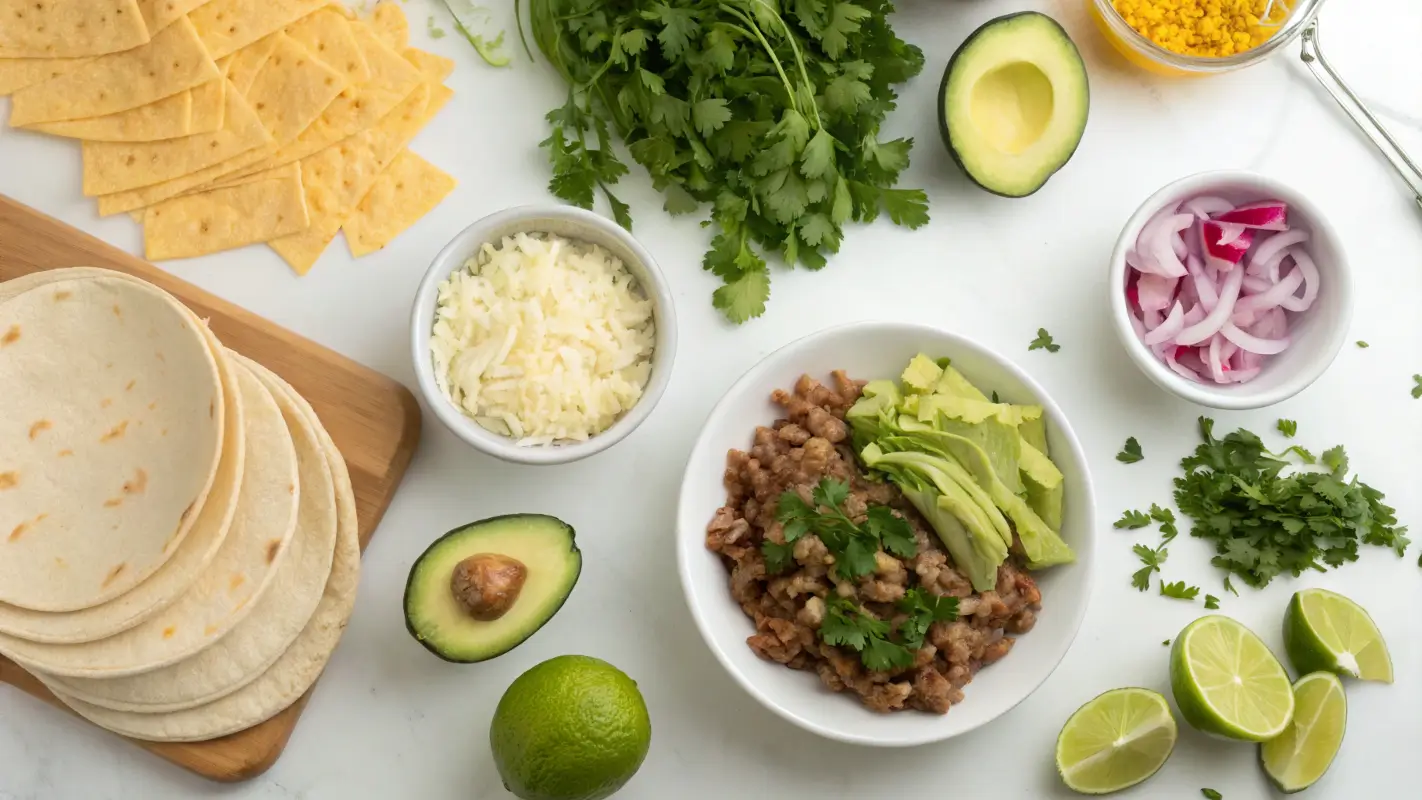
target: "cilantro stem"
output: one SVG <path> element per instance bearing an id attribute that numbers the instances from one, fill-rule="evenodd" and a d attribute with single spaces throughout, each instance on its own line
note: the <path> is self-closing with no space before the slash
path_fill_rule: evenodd
<path id="1" fill-rule="evenodd" d="M 775 17 L 780 23 L 785 32 L 785 36 L 790 45 L 798 66 L 804 86 L 808 89 L 809 101 L 813 115 L 816 129 L 820 129 L 824 127 L 820 117 L 818 105 L 814 98 L 815 85 L 809 78 L 805 63 L 793 33 L 784 19 L 773 6 L 763 0 L 754 0 L 755 4 L 760 6 Z"/>
<path id="2" fill-rule="evenodd" d="M 521 9 L 521 0 L 514 0 L 514 6 L 516 26 L 520 41 L 525 52 L 531 63 L 535 60 L 530 48 L 525 34 Z"/>
<path id="3" fill-rule="evenodd" d="M 744 35 L 752 37 L 759 41 L 771 60 L 788 94 L 788 100 L 792 109 L 799 113 L 800 111 L 794 88 L 785 71 L 781 62 L 768 41 L 750 16 L 738 9 L 722 3 L 721 8 L 742 21 L 749 26 L 749 30 L 733 25 L 726 25 L 731 29 L 736 30 Z"/>

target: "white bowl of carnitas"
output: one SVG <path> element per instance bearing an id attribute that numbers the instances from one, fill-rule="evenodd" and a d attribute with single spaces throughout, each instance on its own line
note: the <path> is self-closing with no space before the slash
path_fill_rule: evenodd
<path id="1" fill-rule="evenodd" d="M 465 228 L 437 255 L 417 290 L 412 316 L 412 351 L 420 391 L 437 418 L 460 439 L 485 453 L 507 461 L 528 464 L 564 464 L 601 452 L 627 436 L 650 414 L 669 381 L 676 343 L 676 316 L 667 283 L 651 255 L 624 229 L 595 213 L 567 206 L 522 206 L 492 214 Z"/>

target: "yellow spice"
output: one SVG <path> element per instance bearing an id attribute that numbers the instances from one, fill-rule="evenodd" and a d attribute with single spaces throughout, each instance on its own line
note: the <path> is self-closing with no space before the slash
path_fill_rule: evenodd
<path id="1" fill-rule="evenodd" d="M 1159 46 L 1178 54 L 1207 57 L 1229 56 L 1254 48 L 1271 37 L 1286 18 L 1293 0 L 1275 0 L 1266 21 L 1261 19 L 1270 0 L 1113 0 L 1114 7 L 1128 25 Z"/>

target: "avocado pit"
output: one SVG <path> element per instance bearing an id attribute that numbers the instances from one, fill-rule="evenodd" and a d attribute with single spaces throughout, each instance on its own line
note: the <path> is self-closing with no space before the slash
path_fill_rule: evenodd
<path id="1" fill-rule="evenodd" d="M 451 575 L 450 585 L 454 597 L 473 619 L 487 622 L 499 619 L 511 609 L 517 600 L 527 579 L 527 568 L 521 561 L 505 555 L 494 553 L 481 553 L 466 558 L 455 565 Z"/>

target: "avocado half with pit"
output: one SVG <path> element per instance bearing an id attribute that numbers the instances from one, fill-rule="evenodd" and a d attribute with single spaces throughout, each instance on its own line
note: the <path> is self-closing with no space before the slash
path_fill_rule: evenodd
<path id="1" fill-rule="evenodd" d="M 1022 12 L 993 19 L 979 28 L 960 46 L 946 68 L 940 90 L 940 131 L 951 155 L 972 181 L 988 191 L 1007 197 L 1023 197 L 1035 192 L 1073 156 L 1087 123 L 1089 100 L 1088 78 L 1080 53 L 1064 29 L 1052 18 L 1035 12 Z"/>
<path id="2" fill-rule="evenodd" d="M 432 543 L 411 568 L 404 596 L 404 610 L 408 632 L 427 649 L 444 660 L 460 663 L 480 662 L 502 655 L 528 639 L 553 617 L 568 598 L 580 575 L 582 560 L 572 527 L 554 517 L 532 513 L 489 518 L 456 528 Z"/>

